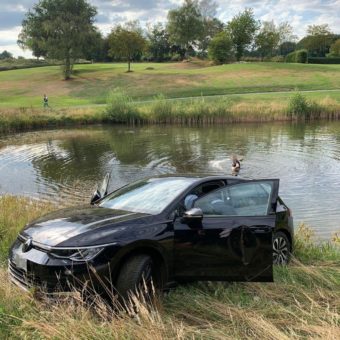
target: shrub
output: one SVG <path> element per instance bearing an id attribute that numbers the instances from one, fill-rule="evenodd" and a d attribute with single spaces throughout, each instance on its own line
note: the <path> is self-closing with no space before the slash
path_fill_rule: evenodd
<path id="1" fill-rule="evenodd" d="M 330 56 L 326 57 L 310 57 L 308 58 L 308 62 L 312 64 L 340 64 L 340 57 L 333 57 Z"/>
<path id="2" fill-rule="evenodd" d="M 298 50 L 290 53 L 286 56 L 285 61 L 285 62 L 298 63 L 307 63 L 308 61 L 308 54 L 307 50 L 303 49 L 304 50 Z"/>
<path id="3" fill-rule="evenodd" d="M 340 39 L 337 39 L 330 47 L 330 57 L 339 57 L 340 59 Z"/>
<path id="4" fill-rule="evenodd" d="M 270 57 L 270 61 L 275 62 L 284 62 L 285 60 L 284 56 L 278 55 L 279 56 L 275 56 L 271 58 Z"/>
<path id="5" fill-rule="evenodd" d="M 181 55 L 177 53 L 171 56 L 171 61 L 182 61 L 183 59 Z"/>
<path id="6" fill-rule="evenodd" d="M 230 36 L 227 32 L 223 31 L 219 33 L 210 41 L 208 51 L 209 58 L 218 64 L 221 64 L 232 61 L 235 57 L 232 40 Z"/>
<path id="7" fill-rule="evenodd" d="M 126 94 L 126 93 L 119 89 L 115 89 L 110 92 L 107 98 L 107 107 L 105 113 L 106 119 L 112 122 L 119 123 L 126 123 L 124 122 L 134 123 L 139 117 L 138 111 L 134 105 L 133 105 L 131 97 Z"/>
<path id="8" fill-rule="evenodd" d="M 162 94 L 158 94 L 160 95 L 155 96 L 150 109 L 151 114 L 153 119 L 159 123 L 163 123 L 171 120 L 172 115 L 173 111 L 173 104 L 171 101 L 167 100 L 165 96 Z"/>
<path id="9" fill-rule="evenodd" d="M 301 93 L 297 92 L 290 98 L 288 106 L 288 114 L 292 117 L 307 119 L 313 118 L 317 118 L 320 116 L 322 109 L 318 104 L 312 101 L 307 100 L 307 98 L 303 95 Z"/>

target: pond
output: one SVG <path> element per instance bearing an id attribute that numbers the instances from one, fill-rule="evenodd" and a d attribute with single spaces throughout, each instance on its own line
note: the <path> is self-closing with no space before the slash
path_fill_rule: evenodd
<path id="1" fill-rule="evenodd" d="M 256 178 L 280 178 L 280 195 L 292 210 L 296 226 L 301 220 L 310 225 L 321 239 L 329 238 L 334 232 L 340 232 L 340 122 L 321 122 L 317 124 L 289 123 L 251 124 L 237 124 L 218 126 L 194 127 L 162 126 L 131 127 L 113 126 L 96 126 L 77 128 L 39 131 L 0 136 L 0 194 L 9 193 L 62 203 L 75 204 L 88 201 L 97 182 L 108 172 L 112 173 L 111 189 L 116 188 L 134 180 L 149 176 L 170 173 L 200 173 L 231 174 L 231 154 L 241 155 L 243 159 L 240 176 Z"/>

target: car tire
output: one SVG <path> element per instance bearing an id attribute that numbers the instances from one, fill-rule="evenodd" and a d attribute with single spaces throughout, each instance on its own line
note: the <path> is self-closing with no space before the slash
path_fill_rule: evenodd
<path id="1" fill-rule="evenodd" d="M 286 265 L 288 264 L 290 260 L 291 250 L 291 244 L 289 239 L 285 233 L 281 232 L 276 232 L 273 237 L 273 245 L 272 243 L 273 250 L 273 264 L 276 265 Z"/>
<path id="2" fill-rule="evenodd" d="M 138 294 L 138 292 L 142 292 L 145 298 L 152 296 L 152 287 L 158 288 L 159 282 L 155 273 L 156 266 L 150 255 L 142 254 L 140 255 L 136 255 L 129 258 L 123 264 L 120 270 L 116 283 L 116 289 L 122 299 L 124 300 L 128 299 L 131 294 Z"/>

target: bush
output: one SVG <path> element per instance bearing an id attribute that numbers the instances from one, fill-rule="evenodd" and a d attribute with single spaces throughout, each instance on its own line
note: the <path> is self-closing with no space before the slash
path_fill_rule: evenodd
<path id="1" fill-rule="evenodd" d="M 224 31 L 219 33 L 213 38 L 209 44 L 208 51 L 209 58 L 215 62 L 215 63 L 220 64 L 226 63 L 232 61 L 235 57 L 232 40 L 230 36 L 227 32 Z"/>
<path id="2" fill-rule="evenodd" d="M 285 60 L 284 56 L 278 55 L 279 56 L 275 56 L 270 59 L 271 62 L 284 62 Z"/>
<path id="3" fill-rule="evenodd" d="M 107 98 L 107 107 L 105 113 L 106 119 L 111 122 L 120 123 L 134 123 L 139 117 L 138 111 L 134 106 L 131 98 L 124 92 L 119 89 L 115 89 L 110 92 Z"/>
<path id="4" fill-rule="evenodd" d="M 304 50 L 298 50 L 290 53 L 286 56 L 285 61 L 285 62 L 298 63 L 307 63 L 308 61 L 308 54 L 307 50 L 303 49 Z"/>
<path id="5" fill-rule="evenodd" d="M 181 55 L 176 53 L 177 54 L 172 55 L 171 57 L 171 61 L 176 61 L 174 62 L 178 61 L 182 61 L 183 59 Z"/>
<path id="6" fill-rule="evenodd" d="M 159 123 L 164 123 L 171 120 L 172 115 L 173 111 L 173 104 L 171 101 L 167 100 L 165 96 L 162 94 L 158 94 L 160 95 L 155 96 L 150 109 L 151 115 L 154 120 Z"/>
<path id="7" fill-rule="evenodd" d="M 340 57 L 309 57 L 308 60 L 309 63 L 314 64 L 340 64 Z"/>
<path id="8" fill-rule="evenodd" d="M 312 101 L 307 100 L 307 98 L 303 95 L 301 93 L 297 92 L 290 98 L 288 106 L 288 113 L 291 117 L 307 119 L 314 118 L 318 118 L 318 116 L 320 116 L 321 111 L 321 107 L 316 103 Z"/>

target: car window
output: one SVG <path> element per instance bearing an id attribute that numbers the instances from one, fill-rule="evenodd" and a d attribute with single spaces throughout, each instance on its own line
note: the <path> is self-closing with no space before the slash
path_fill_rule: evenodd
<path id="1" fill-rule="evenodd" d="M 204 215 L 233 216 L 262 216 L 267 215 L 272 189 L 272 182 L 259 181 L 257 182 L 249 182 L 226 187 L 208 194 L 205 196 L 199 199 L 194 203 L 194 207 L 201 208 Z"/>
<path id="2" fill-rule="evenodd" d="M 139 181 L 120 189 L 109 195 L 100 202 L 99 206 L 101 207 L 113 209 L 152 214 L 157 214 L 164 210 L 177 196 L 188 188 L 196 179 L 192 178 L 178 177 L 172 178 L 164 178 Z"/>
<path id="3" fill-rule="evenodd" d="M 179 214 L 181 215 L 187 210 L 188 210 L 192 208 L 195 200 L 199 197 L 201 197 L 212 191 L 216 190 L 224 186 L 225 186 L 225 184 L 224 180 L 213 180 L 215 181 L 211 181 L 203 183 L 192 189 L 185 197 L 182 202 L 180 202 L 178 209 Z"/>

